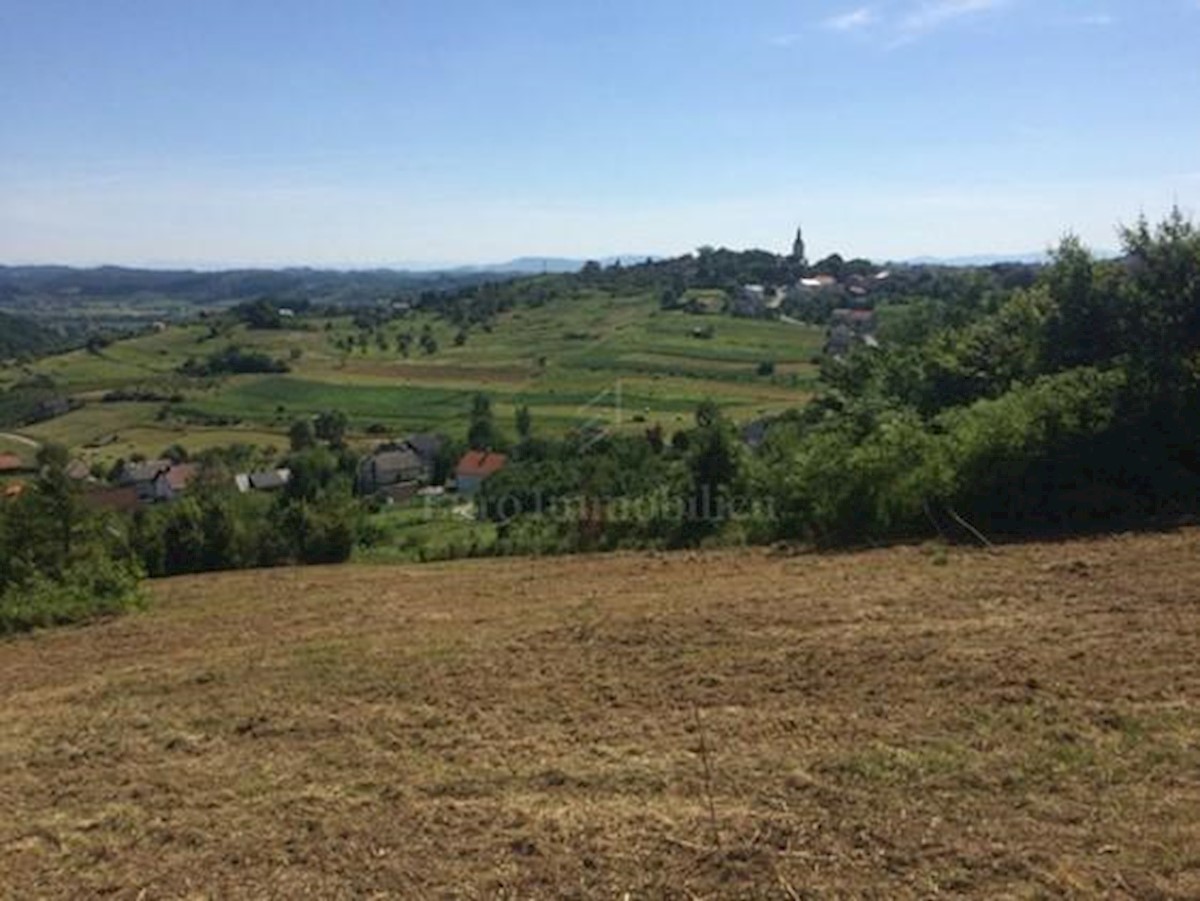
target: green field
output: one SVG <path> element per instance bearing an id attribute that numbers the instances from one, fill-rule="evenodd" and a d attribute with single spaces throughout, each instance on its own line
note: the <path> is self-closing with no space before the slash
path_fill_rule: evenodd
<path id="1" fill-rule="evenodd" d="M 454 434 L 464 431 L 471 398 L 479 390 L 491 395 L 500 422 L 507 427 L 517 406 L 529 405 L 539 431 L 553 435 L 592 421 L 630 430 L 658 422 L 669 430 L 687 423 L 696 404 L 710 397 L 741 422 L 804 403 L 817 377 L 812 361 L 822 342 L 820 330 L 782 323 L 661 311 L 652 296 L 618 297 L 594 293 L 537 307 L 521 307 L 500 317 L 490 330 L 472 329 L 464 346 L 454 346 L 455 329 L 446 322 L 419 314 L 381 326 L 368 344 L 345 351 L 344 340 L 360 335 L 349 317 L 302 319 L 294 330 L 251 331 L 239 326 L 212 338 L 210 324 L 199 322 L 115 343 L 97 353 L 80 350 L 21 368 L 0 369 L 0 388 L 34 375 L 45 375 L 85 405 L 76 412 L 23 430 L 29 437 L 66 443 L 88 460 L 106 461 L 134 453 L 153 454 L 176 442 L 192 450 L 235 441 L 283 447 L 287 426 L 297 418 L 333 408 L 347 413 L 356 434 L 434 429 Z M 178 374 L 177 367 L 190 356 L 200 358 L 231 343 L 289 361 L 290 373 L 191 380 Z M 440 347 L 431 356 L 414 347 L 407 359 L 396 348 L 400 332 L 418 333 L 429 325 Z M 102 402 L 105 392 L 136 389 L 181 396 L 180 402 Z M 713 327 L 711 339 L 694 336 L 699 325 Z M 774 363 L 774 375 L 758 375 L 759 363 Z"/>

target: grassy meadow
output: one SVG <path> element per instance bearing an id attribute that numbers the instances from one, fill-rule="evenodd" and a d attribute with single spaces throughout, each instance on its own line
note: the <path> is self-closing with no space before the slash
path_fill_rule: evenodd
<path id="1" fill-rule="evenodd" d="M 367 344 L 345 351 L 344 340 L 361 335 L 349 317 L 300 319 L 291 330 L 251 331 L 240 325 L 212 338 L 209 321 L 187 324 L 115 343 L 96 352 L 81 350 L 39 361 L 31 366 L 0 369 L 0 387 L 43 374 L 84 404 L 81 410 L 22 430 L 32 438 L 66 443 L 89 461 L 108 461 L 135 453 L 152 454 L 175 442 L 193 450 L 237 441 L 283 447 L 287 428 L 296 418 L 331 409 L 345 411 L 357 436 L 431 429 L 464 432 L 472 394 L 485 390 L 492 398 L 498 421 L 508 428 L 518 405 L 530 406 L 537 431 L 555 435 L 591 421 L 631 429 L 658 422 L 670 431 L 687 423 L 696 404 L 711 397 L 734 419 L 743 421 L 803 404 L 816 378 L 813 360 L 822 343 L 821 331 L 791 324 L 661 311 L 652 296 L 617 297 L 595 292 L 537 307 L 522 307 L 501 316 L 490 329 L 473 328 L 463 346 L 455 346 L 455 329 L 445 321 L 418 314 L 383 325 Z M 188 357 L 200 358 L 231 343 L 288 361 L 289 373 L 188 380 L 176 371 Z M 396 347 L 400 332 L 418 334 L 429 325 L 439 345 L 435 354 L 425 354 L 415 345 L 406 359 Z M 103 402 L 104 394 L 119 390 L 153 391 L 157 397 L 178 396 L 178 401 Z M 774 363 L 773 375 L 758 374 L 762 362 Z M 712 338 L 696 337 L 696 329 L 711 325 Z"/>

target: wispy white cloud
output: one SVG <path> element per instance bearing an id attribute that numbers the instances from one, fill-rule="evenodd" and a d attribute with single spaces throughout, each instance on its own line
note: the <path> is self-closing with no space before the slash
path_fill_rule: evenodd
<path id="1" fill-rule="evenodd" d="M 848 32 L 863 29 L 876 23 L 879 19 L 877 14 L 870 6 L 865 6 L 830 17 L 823 22 L 824 26 L 829 29 L 842 32 Z"/>
<path id="2" fill-rule="evenodd" d="M 884 7 L 864 5 L 824 19 L 820 25 L 827 30 L 845 33 L 869 32 L 881 37 L 889 47 L 910 43 L 931 32 L 960 20 L 996 11 L 1011 4 L 1014 0 L 909 0 L 908 4 L 893 4 L 902 8 L 893 13 Z M 1098 13 L 1087 18 L 1090 25 L 1111 24 L 1111 17 Z M 786 35 L 772 42 L 787 47 L 798 40 L 797 36 Z"/>
<path id="3" fill-rule="evenodd" d="M 1007 0 L 925 0 L 900 19 L 899 30 L 901 35 L 911 38 L 938 28 L 951 22 L 975 15 L 994 11 L 1006 5 Z"/>

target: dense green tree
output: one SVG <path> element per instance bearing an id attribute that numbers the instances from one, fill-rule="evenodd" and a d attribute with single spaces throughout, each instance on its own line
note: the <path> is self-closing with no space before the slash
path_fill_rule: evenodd
<path id="1" fill-rule="evenodd" d="M 498 449 L 500 444 L 499 434 L 493 419 L 490 399 L 484 394 L 478 393 L 473 397 L 467 439 L 468 446 L 474 450 L 485 450 Z"/>
<path id="2" fill-rule="evenodd" d="M 344 412 L 338 411 L 323 411 L 316 417 L 314 425 L 314 432 L 317 438 L 336 448 L 343 446 L 345 442 L 345 437 L 349 424 L 348 418 Z"/>
<path id="3" fill-rule="evenodd" d="M 315 446 L 317 439 L 311 420 L 305 418 L 294 421 L 289 429 L 289 445 L 293 452 L 303 451 Z"/>
<path id="4" fill-rule="evenodd" d="M 533 422 L 531 413 L 527 405 L 521 405 L 516 409 L 514 417 L 515 423 L 515 428 L 519 439 L 523 442 L 529 441 L 532 436 L 532 432 Z"/>

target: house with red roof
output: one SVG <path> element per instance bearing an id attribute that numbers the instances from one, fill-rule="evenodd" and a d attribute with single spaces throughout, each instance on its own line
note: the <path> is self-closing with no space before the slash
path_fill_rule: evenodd
<path id="1" fill-rule="evenodd" d="M 15 454 L 7 453 L 0 453 L 0 474 L 15 473 L 23 470 L 27 468 L 20 457 Z"/>
<path id="2" fill-rule="evenodd" d="M 507 455 L 490 451 L 469 451 L 459 461 L 455 470 L 455 483 L 458 493 L 470 496 L 476 494 L 485 480 L 499 471 L 507 464 Z"/>

